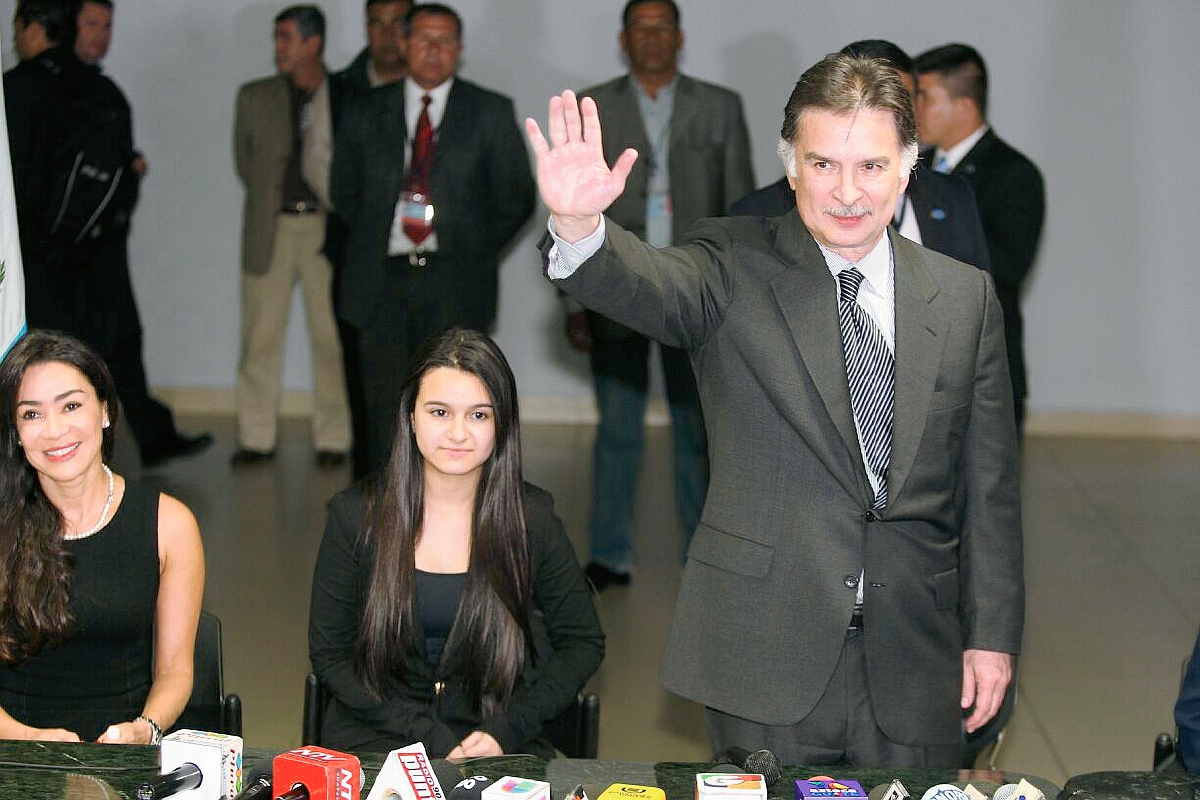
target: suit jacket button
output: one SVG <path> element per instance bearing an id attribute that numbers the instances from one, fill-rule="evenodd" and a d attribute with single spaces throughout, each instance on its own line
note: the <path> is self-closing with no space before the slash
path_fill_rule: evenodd
<path id="1" fill-rule="evenodd" d="M 859 582 L 859 577 L 856 575 L 846 575 L 843 582 L 847 589 L 848 588 L 853 589 L 857 587 Z"/>
<path id="2" fill-rule="evenodd" d="M 879 519 L 874 510 L 868 509 L 863 515 L 863 519 L 868 523 L 877 521 Z"/>

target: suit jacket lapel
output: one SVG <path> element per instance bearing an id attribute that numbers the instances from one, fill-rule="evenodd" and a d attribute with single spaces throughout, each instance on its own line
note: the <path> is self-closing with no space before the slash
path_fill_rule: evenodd
<path id="1" fill-rule="evenodd" d="M 681 75 L 676 84 L 669 129 L 669 145 L 671 154 L 679 151 L 677 143 L 682 147 L 682 141 L 680 137 L 688 128 L 688 124 L 692 116 L 699 111 L 694 85 L 690 79 Z"/>
<path id="2" fill-rule="evenodd" d="M 454 159 L 453 153 L 470 130 L 470 111 L 461 91 L 461 81 L 456 77 L 447 96 L 446 107 L 437 130 L 436 147 L 434 157 L 433 175 L 437 175 L 442 171 L 437 168 L 444 159 Z"/>
<path id="3" fill-rule="evenodd" d="M 888 482 L 889 506 L 899 498 L 914 462 L 923 433 L 937 378 L 947 333 L 947 320 L 935 314 L 933 305 L 940 290 L 924 262 L 923 250 L 895 232 L 890 232 L 894 256 L 895 314 L 896 335 L 895 348 L 895 393 L 892 446 Z"/>
<path id="4" fill-rule="evenodd" d="M 821 431 L 810 439 L 815 450 L 830 443 L 824 457 L 832 473 L 843 482 L 848 492 L 868 498 L 871 494 L 866 476 L 851 408 L 844 354 L 837 311 L 835 285 L 819 248 L 804 228 L 797 213 L 793 211 L 781 219 L 776 245 L 777 255 L 788 267 L 771 281 L 772 291 L 799 355 L 823 402 L 828 418 L 809 422 L 827 430 L 826 422 L 833 424 L 841 439 L 842 447 L 834 446 Z"/>

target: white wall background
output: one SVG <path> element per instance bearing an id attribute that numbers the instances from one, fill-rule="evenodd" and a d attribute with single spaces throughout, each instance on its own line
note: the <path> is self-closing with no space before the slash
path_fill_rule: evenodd
<path id="1" fill-rule="evenodd" d="M 984 2 L 952 0 L 810 2 L 806 0 L 683 0 L 684 71 L 738 89 L 746 102 L 759 184 L 769 183 L 781 173 L 773 152 L 784 102 L 798 74 L 826 53 L 859 38 L 888 38 L 913 53 L 951 41 L 971 42 L 983 53 L 992 76 L 991 121 L 999 133 L 1040 165 L 1047 182 L 1048 218 L 1039 258 L 1025 301 L 1032 409 L 1036 412 L 1085 411 L 1200 416 L 1200 338 L 1197 324 L 1200 271 L 1196 267 L 1197 114 L 1194 85 L 1200 66 L 1194 35 L 1200 27 L 1200 5 L 1192 0 L 1080 0 Z M 155 386 L 229 389 L 233 384 L 239 340 L 238 249 L 242 192 L 233 171 L 230 138 L 235 91 L 240 83 L 271 72 L 271 18 L 289 0 L 117 0 L 114 46 L 104 66 L 133 103 L 137 143 L 151 161 L 131 244 L 131 266 L 146 333 L 147 373 Z M 545 118 L 547 97 L 565 87 L 580 87 L 624 71 L 616 41 L 621 0 L 454 0 L 465 21 L 464 77 L 513 96 L 520 114 Z M 591 396 L 586 360 L 566 347 L 556 294 L 541 277 L 534 242 L 545 221 L 540 210 L 503 267 L 498 338 L 513 364 L 524 396 L 581 401 Z M 363 45 L 362 0 L 321 0 L 329 21 L 326 61 L 333 70 L 343 67 Z M 285 387 L 304 390 L 311 384 L 303 313 L 297 301 L 289 324 Z M 0 19 L 10 22 L 15 0 L 0 0 Z M 9 44 L 4 64 L 15 63 Z"/>

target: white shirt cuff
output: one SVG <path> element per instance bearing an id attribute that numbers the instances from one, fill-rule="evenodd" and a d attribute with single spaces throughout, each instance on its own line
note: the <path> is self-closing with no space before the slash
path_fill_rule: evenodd
<path id="1" fill-rule="evenodd" d="M 552 218 L 548 219 L 548 229 L 554 241 L 548 255 L 547 276 L 551 279 L 560 279 L 570 277 L 580 266 L 600 249 L 604 241 L 606 225 L 602 214 L 596 231 L 578 242 L 572 244 L 559 237 L 555 230 Z"/>

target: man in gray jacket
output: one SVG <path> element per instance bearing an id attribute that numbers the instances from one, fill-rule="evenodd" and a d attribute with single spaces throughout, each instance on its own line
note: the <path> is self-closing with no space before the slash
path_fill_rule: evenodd
<path id="1" fill-rule="evenodd" d="M 610 217 L 655 247 L 681 243 L 688 228 L 700 218 L 723 215 L 732 203 L 754 188 L 749 139 L 740 97 L 734 91 L 679 74 L 678 57 L 684 38 L 675 0 L 628 0 L 618 41 L 629 63 L 630 73 L 581 92 L 595 99 L 606 134 L 606 159 L 611 160 L 628 146 L 648 156 L 637 163 L 624 192 L 608 211 Z M 574 347 L 589 352 L 600 419 L 596 437 L 590 560 L 586 570 L 597 589 L 627 584 L 633 563 L 632 511 L 643 445 L 643 418 L 646 405 L 650 341 L 644 336 L 597 313 L 580 311 L 569 314 L 568 333 Z M 659 346 L 674 432 L 675 494 L 686 546 L 699 520 L 708 482 L 707 448 L 695 381 L 686 353 L 670 346 Z"/>

